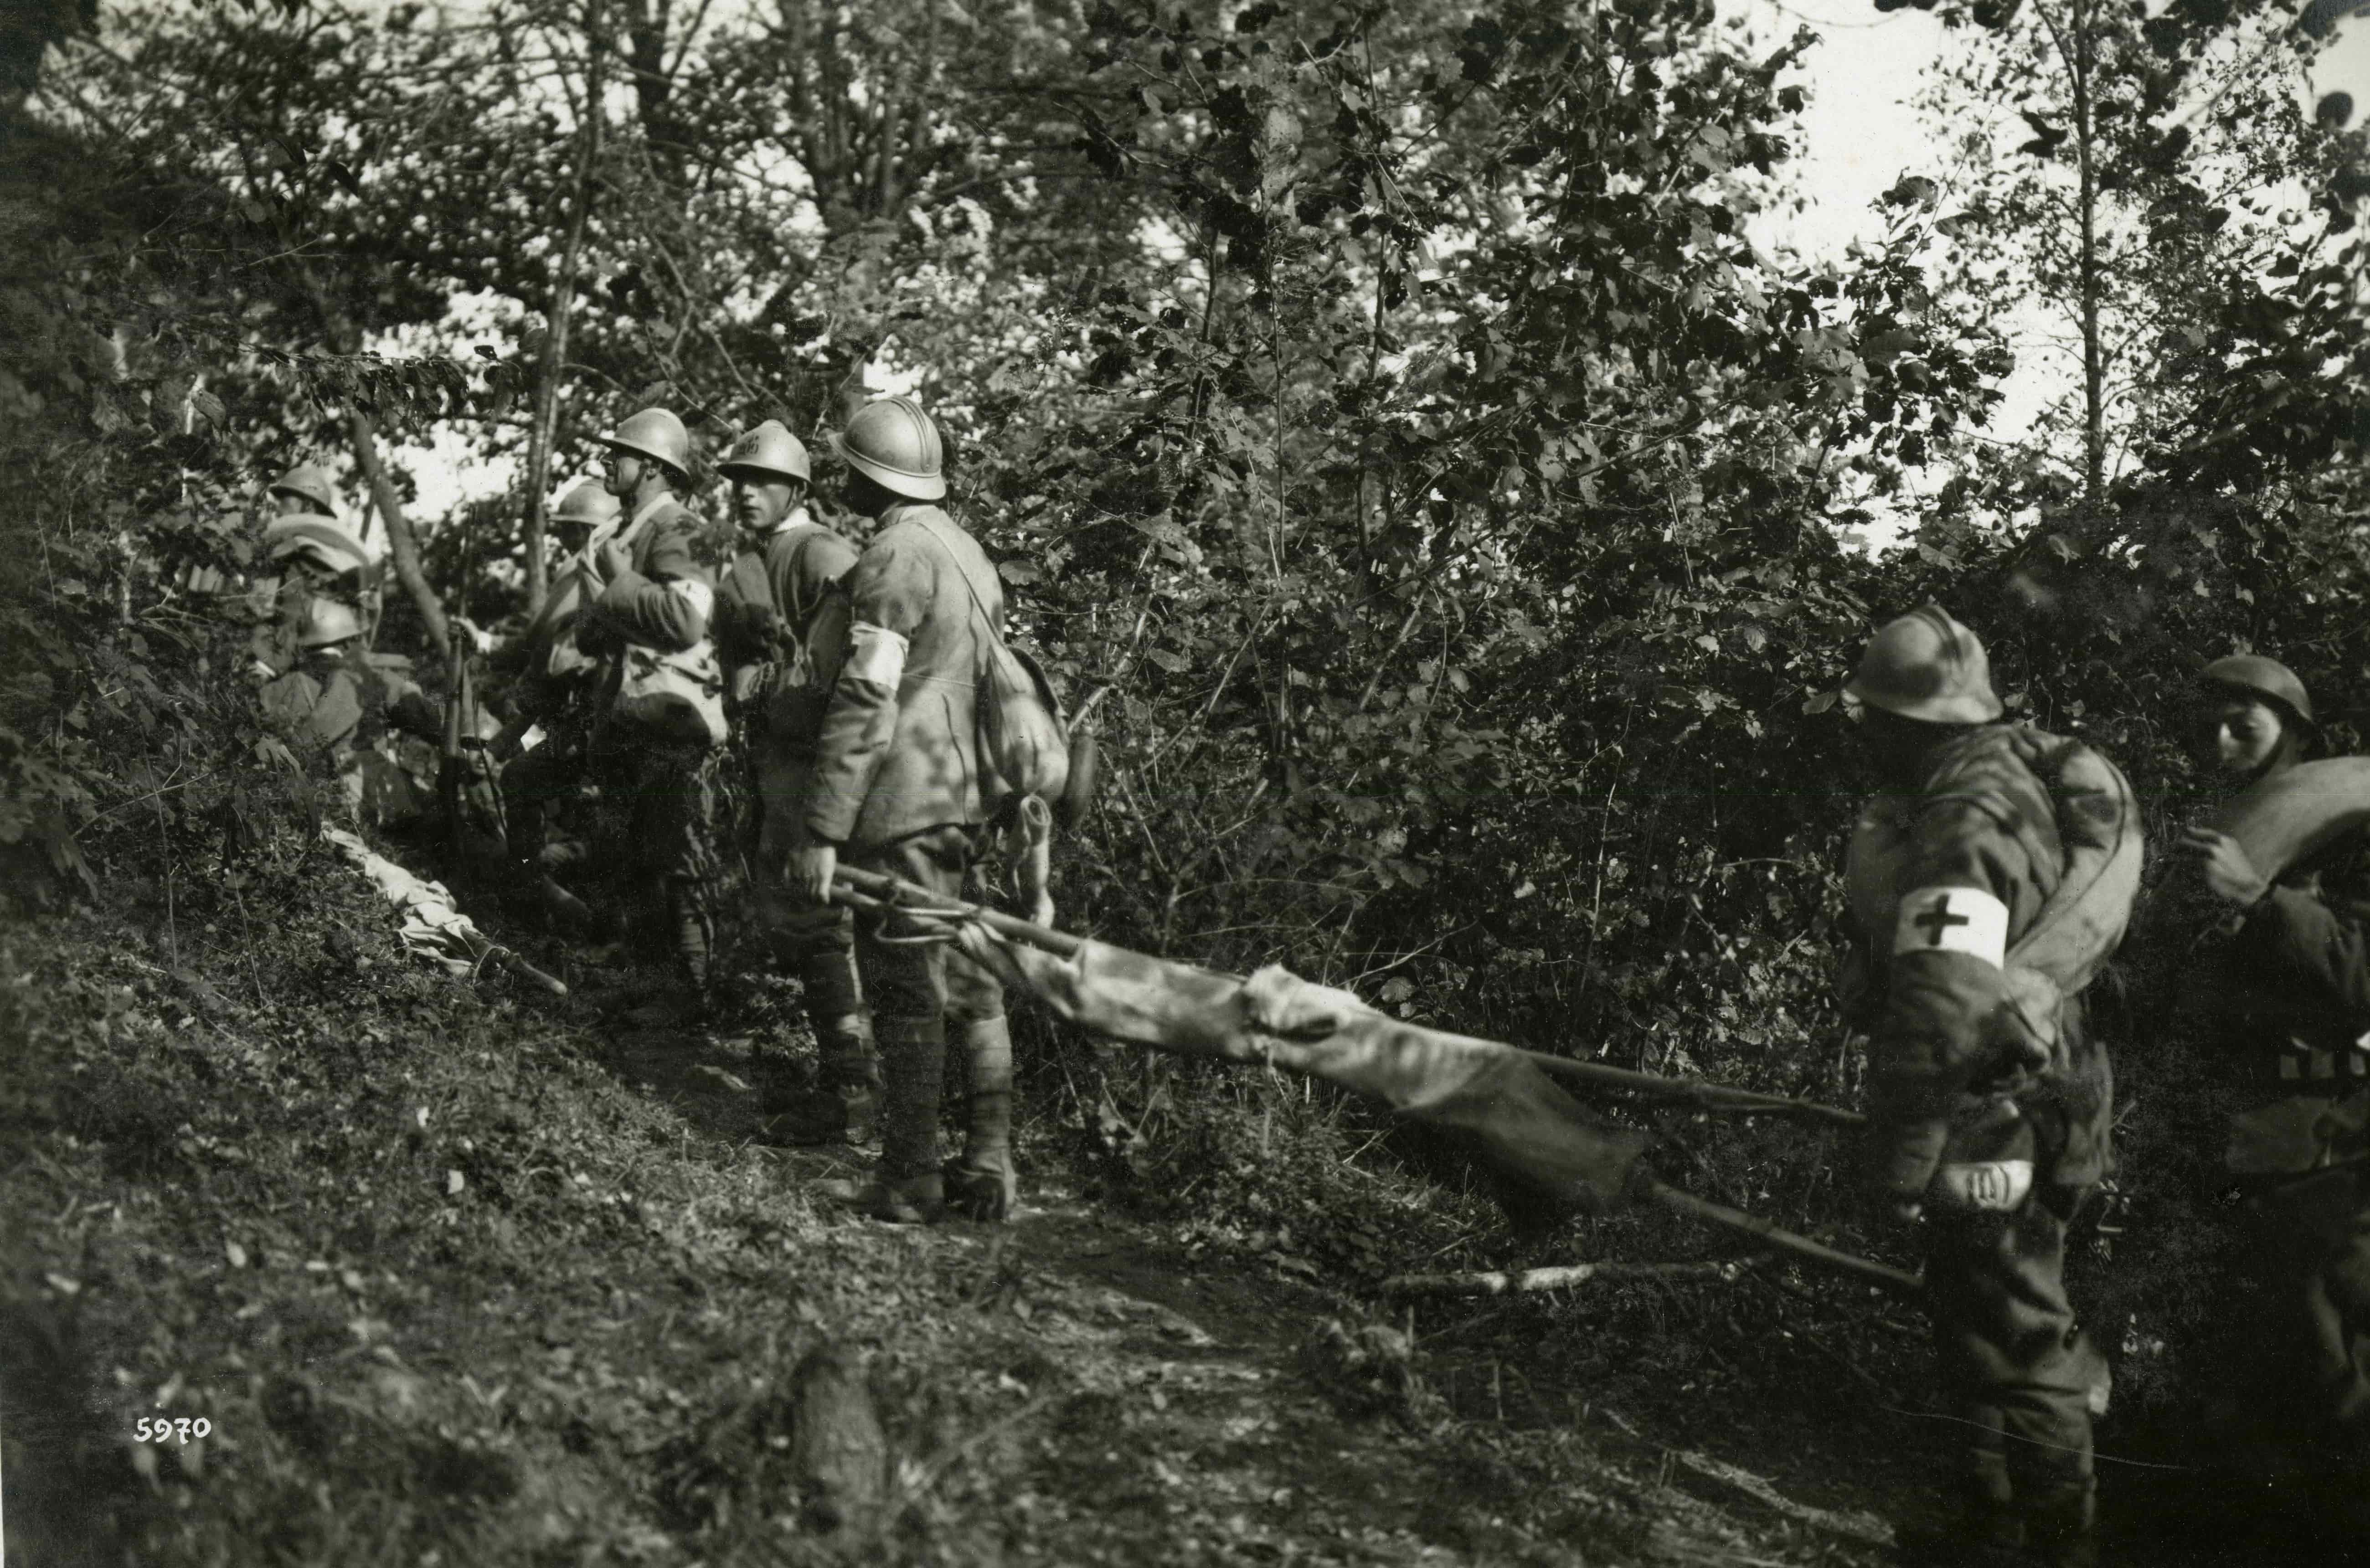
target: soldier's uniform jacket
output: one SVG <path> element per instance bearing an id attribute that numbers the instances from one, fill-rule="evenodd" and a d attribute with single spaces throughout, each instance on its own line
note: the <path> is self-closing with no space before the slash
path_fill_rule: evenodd
<path id="1" fill-rule="evenodd" d="M 705 523 L 673 497 L 662 493 L 642 505 L 620 531 L 628 543 L 629 566 L 602 590 L 576 628 L 576 641 L 584 653 L 604 658 L 618 653 L 627 641 L 675 652 L 687 650 L 707 637 L 715 602 L 716 566 L 720 554 Z"/>
<path id="2" fill-rule="evenodd" d="M 442 730 L 436 707 L 417 684 L 362 660 L 358 665 L 351 657 L 309 657 L 263 687 L 260 698 L 267 717 L 297 745 L 341 755 L 380 744 L 391 724 L 431 737 Z"/>
<path id="3" fill-rule="evenodd" d="M 2355 1047 L 2370 1020 L 2370 837 L 2356 833 L 2284 872 L 2263 901 L 2248 914 L 2227 952 L 2226 988 L 2233 1019 L 2253 1024 L 2272 1048 L 2261 1062 L 2268 1078 L 2293 1084 L 2344 1084 L 2359 1088 L 2370 1076 L 2370 1055 Z"/>
<path id="4" fill-rule="evenodd" d="M 1871 1148 L 1882 1185 L 1904 1195 L 1923 1193 L 1941 1159 L 1952 1126 L 2008 1098 L 2031 1124 L 2048 1179 L 2074 1186 L 2095 1182 L 2108 1171 L 2111 1077 L 2105 1053 L 2090 1040 L 2080 989 L 2122 937 L 2139 855 L 2127 784 L 2097 753 L 2020 725 L 1974 726 L 1935 749 L 1927 779 L 1915 793 L 1879 796 L 1860 821 L 1847 870 L 1855 942 L 1843 990 L 1847 1017 L 1870 1032 Z M 2110 852 L 2127 870 L 2075 916 L 2086 931 L 2089 961 L 2054 985 L 2019 968 L 2009 956 L 2045 913 L 2057 921 L 2066 904 L 2051 902 L 2068 880 L 2069 849 L 2093 856 Z M 2062 779 L 2078 775 L 2105 784 L 2092 795 L 2068 794 Z M 2072 807 L 2069 818 L 2052 793 L 2051 778 Z"/>
<path id="5" fill-rule="evenodd" d="M 570 558 L 552 585 L 543 607 L 525 631 L 526 663 L 521 691 L 522 708 L 537 720 L 556 718 L 589 694 L 587 688 L 596 684 L 600 663 L 581 650 L 576 637 L 587 608 L 604 590 L 592 559 L 594 550 L 615 531 L 605 527 L 594 533 L 584 550 Z"/>
<path id="6" fill-rule="evenodd" d="M 815 750 L 846 644 L 844 622 L 823 613 L 859 558 L 855 547 L 834 530 L 812 522 L 802 510 L 795 511 L 754 550 L 740 554 L 719 589 L 715 632 L 719 656 L 766 745 L 804 753 Z"/>
<path id="7" fill-rule="evenodd" d="M 881 845 L 938 825 L 980 824 L 984 818 L 976 736 L 975 692 L 989 652 L 984 627 L 949 546 L 917 519 L 937 520 L 992 588 L 986 615 L 1000 618 L 1003 605 L 984 552 L 937 507 L 906 502 L 889 510 L 848 580 L 851 624 L 846 656 L 823 725 L 819 764 L 806 810 L 806 824 L 817 838 L 834 843 Z"/>
<path id="8" fill-rule="evenodd" d="M 2251 1176 L 2291 1176 L 2370 1154 L 2370 836 L 2352 834 L 2283 874 L 2226 945 L 2217 978 L 2224 1035 L 2270 1100 L 2233 1118 L 2226 1161 L 2235 1173 Z"/>

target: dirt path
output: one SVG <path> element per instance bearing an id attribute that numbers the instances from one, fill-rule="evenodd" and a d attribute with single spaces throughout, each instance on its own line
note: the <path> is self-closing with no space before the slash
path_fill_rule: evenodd
<path id="1" fill-rule="evenodd" d="M 835 1198 L 869 1169 L 865 1151 L 773 1149 L 760 1142 L 747 1035 L 703 1038 L 469 992 L 381 952 L 366 986 L 295 924 L 261 965 L 183 980 L 105 926 L 66 940 L 0 932 L 0 996 L 54 1081 L 83 1084 L 46 1120 L 17 1117 L 23 1158 L 0 1165 L 0 1211 L 26 1215 L 13 1320 L 60 1374 L 50 1412 L 75 1433 L 60 1528 L 84 1529 L 102 1505 L 126 1560 L 160 1563 L 756 1565 L 834 1562 L 1117 1563 L 1854 1564 L 1885 1562 L 1886 1517 L 1931 1492 L 1943 1433 L 1916 1411 L 1923 1352 L 1854 1299 L 1764 1285 L 1596 1289 L 1541 1297 L 1384 1308 L 1374 1273 L 1435 1251 L 1441 1189 L 1378 1161 L 1352 1179 L 1254 1117 L 1227 1196 L 1196 1218 L 1152 1218 L 1067 1188 L 1053 1150 L 1030 1152 L 1023 1212 L 1008 1226 L 884 1227 Z M 863 1542 L 834 1542 L 802 1523 L 787 1451 L 800 1359 L 827 1342 L 858 1350 L 885 1425 L 890 1495 Z M 1553 1239 L 1597 1256 L 1689 1256 L 1709 1239 L 1603 1227 Z M 212 1444 L 158 1454 L 131 1442 L 133 1418 L 163 1410 L 213 1421 Z M 1307 1207 L 1218 1226 L 1207 1215 L 1282 1194 Z M 1372 1241 L 1310 1260 L 1319 1231 Z"/>
<path id="2" fill-rule="evenodd" d="M 825 1222 L 855 1244 L 899 1248 L 940 1275 L 971 1280 L 972 1351 L 1011 1363 L 996 1378 L 1011 1408 L 960 1440 L 960 1458 L 983 1472 L 967 1505 L 974 1546 L 1016 1560 L 1065 1562 L 1526 1563 L 1878 1562 L 1890 1532 L 1857 1489 L 1825 1488 L 1840 1507 L 1800 1501 L 1748 1464 L 1664 1443 L 1614 1407 L 1536 1396 L 1554 1370 L 1543 1360 L 1527 1378 L 1482 1347 L 1426 1355 L 1353 1300 L 1237 1259 L 1195 1261 L 1170 1229 L 1113 1214 L 1034 1179 L 1021 1212 L 1004 1228 L 958 1223 L 903 1232 L 834 1205 Z M 624 1030 L 612 1036 L 608 1066 L 719 1141 L 754 1138 L 759 1127 L 736 1039 L 688 1055 L 664 1032 Z M 787 1179 L 821 1196 L 850 1192 L 869 1159 L 838 1149 L 767 1151 Z M 1444 1331 L 1485 1310 L 1465 1306 L 1439 1313 Z M 1815 1469 L 1820 1457 L 1795 1451 L 1796 1468 Z"/>

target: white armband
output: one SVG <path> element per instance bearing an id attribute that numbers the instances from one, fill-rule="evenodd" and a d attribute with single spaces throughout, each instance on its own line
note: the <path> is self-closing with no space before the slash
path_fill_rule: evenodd
<path id="1" fill-rule="evenodd" d="M 1960 886 L 1933 886 L 1918 889 L 1902 899 L 1898 907 L 1892 951 L 1894 956 L 1923 951 L 1945 951 L 1969 954 L 2000 969 L 2004 964 L 2008 917 L 2007 906 L 1997 898 L 1980 889 Z"/>
<path id="2" fill-rule="evenodd" d="M 901 684 L 911 642 L 905 636 L 870 623 L 856 621 L 849 631 L 850 652 L 843 674 L 863 682 L 894 691 Z"/>
<path id="3" fill-rule="evenodd" d="M 714 603 L 714 590 L 708 585 L 695 580 L 674 579 L 664 584 L 668 590 L 681 596 L 705 622 L 711 616 Z"/>

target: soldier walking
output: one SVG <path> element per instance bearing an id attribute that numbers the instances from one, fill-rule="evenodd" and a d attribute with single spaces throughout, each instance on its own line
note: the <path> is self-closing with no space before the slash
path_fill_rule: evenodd
<path id="1" fill-rule="evenodd" d="M 937 427 L 909 398 L 879 399 L 858 411 L 831 444 L 848 466 L 845 504 L 879 525 L 848 580 L 850 627 L 846 661 L 832 691 L 803 816 L 811 841 L 793 853 L 793 879 L 811 902 L 828 898 L 838 859 L 955 897 L 977 855 L 989 804 L 976 740 L 977 680 L 987 665 L 989 626 L 1003 611 L 993 571 L 975 541 L 934 503 L 948 493 Z M 1011 1056 L 999 982 L 942 944 L 899 942 L 869 921 L 857 924 L 857 954 L 864 992 L 872 1007 L 885 1078 L 882 1162 L 866 1202 L 875 1216 L 903 1224 L 931 1221 L 952 1201 L 961 1212 L 997 1219 L 1007 1214 L 1015 1187 L 1010 1158 Z M 943 1170 L 937 1130 L 951 1021 L 972 1068 L 966 1148 L 951 1170 Z"/>
<path id="2" fill-rule="evenodd" d="M 830 696 L 845 650 L 849 619 L 841 582 L 857 563 L 857 550 L 840 535 L 812 520 L 801 502 L 811 480 L 808 450 L 784 425 L 768 420 L 742 435 L 719 469 L 731 484 L 742 549 L 719 591 L 717 638 L 736 698 L 736 728 L 745 743 L 758 810 L 751 894 L 755 922 L 775 963 L 800 980 L 806 1016 L 818 1044 L 820 1066 L 812 1096 L 801 1095 L 781 1058 L 769 1059 L 763 1071 L 764 1108 L 777 1134 L 797 1142 L 863 1141 L 870 1136 L 881 1083 L 857 967 L 853 913 L 842 905 L 809 902 L 788 881 L 792 855 L 811 843 L 803 812 Z"/>
<path id="3" fill-rule="evenodd" d="M 1870 1033 L 1870 1178 L 1882 1203 L 1924 1229 L 1926 1298 L 1950 1409 L 1968 1435 L 1954 1485 L 1961 1516 L 1939 1536 L 1904 1544 L 1932 1562 L 2015 1563 L 2027 1552 L 2059 1568 L 2095 1562 L 2091 1418 L 2104 1408 L 2105 1365 L 2077 1324 L 2062 1280 L 2067 1226 L 2108 1169 L 2111 1083 L 2104 1049 L 2088 1035 L 2081 990 L 2119 941 L 2128 919 L 2139 859 L 2136 812 L 2120 772 L 2087 748 L 2002 720 L 1981 642 L 1942 610 L 1929 605 L 1879 630 L 1848 686 L 1879 789 L 1854 834 L 1847 876 L 1855 940 L 1845 986 L 1846 1016 Z"/>
<path id="4" fill-rule="evenodd" d="M 2240 1426 L 2251 1458 L 2271 1458 L 2301 1483 L 2305 1515 L 2370 1539 L 2370 833 L 2349 830 L 2285 868 L 2257 868 L 2237 837 L 2193 826 L 2178 847 L 2203 887 L 2235 919 L 2216 975 L 2220 1032 L 2232 1069 L 2252 1082 L 2254 1105 L 2231 1118 L 2225 1164 L 2245 1193 L 2250 1258 L 2269 1311 L 2245 1326 L 2261 1353 L 2252 1359 Z M 2302 682 L 2281 663 L 2257 654 L 2218 660 L 2205 668 L 2193 733 L 2203 763 L 2224 783 L 2241 790 L 2284 774 L 2318 746 L 2313 705 Z"/>

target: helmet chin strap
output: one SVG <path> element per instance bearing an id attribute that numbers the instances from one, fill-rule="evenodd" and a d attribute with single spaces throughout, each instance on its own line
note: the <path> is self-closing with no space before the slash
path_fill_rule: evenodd
<path id="1" fill-rule="evenodd" d="M 2249 773 L 2241 784 L 2241 789 L 2250 788 L 2274 773 L 2281 772 L 2301 761 L 2302 739 L 2290 721 L 2284 718 L 2281 721 L 2281 736 L 2278 744 L 2265 759 Z"/>

